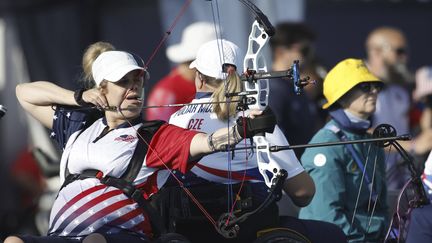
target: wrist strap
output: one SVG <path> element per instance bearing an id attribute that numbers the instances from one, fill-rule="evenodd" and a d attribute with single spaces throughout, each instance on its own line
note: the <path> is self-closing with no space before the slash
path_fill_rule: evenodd
<path id="1" fill-rule="evenodd" d="M 215 152 L 216 150 L 216 148 L 213 142 L 213 134 L 215 133 L 211 133 L 208 137 L 207 141 L 209 146 L 211 150 L 211 152 Z"/>

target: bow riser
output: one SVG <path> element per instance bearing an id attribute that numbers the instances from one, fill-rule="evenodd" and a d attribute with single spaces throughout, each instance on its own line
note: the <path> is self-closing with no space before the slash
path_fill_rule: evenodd
<path id="1" fill-rule="evenodd" d="M 246 71 L 250 68 L 258 73 L 267 72 L 267 65 L 264 56 L 261 54 L 263 49 L 270 39 L 263 26 L 256 19 L 252 25 L 248 41 L 248 48 L 243 62 Z M 256 147 L 257 161 L 259 170 L 264 179 L 266 185 L 270 188 L 275 180 L 277 175 L 281 169 L 277 162 L 273 160 L 269 148 L 270 147 L 269 143 L 265 137 L 265 134 L 252 137 Z M 268 107 L 269 84 L 269 79 L 252 80 L 254 79 L 245 81 L 244 86 L 246 92 L 255 93 L 246 96 L 256 100 L 255 104 L 249 105 L 249 109 L 254 109 L 263 111 Z"/>
<path id="2" fill-rule="evenodd" d="M 266 33 L 264 28 L 256 21 L 252 24 L 251 32 L 249 36 L 248 47 L 244 60 L 243 64 L 245 68 L 252 67 L 250 68 L 258 72 L 267 72 L 267 66 L 264 57 L 260 55 L 263 48 L 269 41 L 269 37 Z M 251 95 L 247 95 L 247 97 L 252 97 L 257 101 L 255 104 L 249 105 L 249 109 L 255 109 L 263 111 L 267 107 L 268 103 L 269 87 L 269 83 L 268 79 L 261 79 L 259 80 L 245 81 L 244 86 L 246 92 L 251 91 L 257 91 L 256 94 Z"/>

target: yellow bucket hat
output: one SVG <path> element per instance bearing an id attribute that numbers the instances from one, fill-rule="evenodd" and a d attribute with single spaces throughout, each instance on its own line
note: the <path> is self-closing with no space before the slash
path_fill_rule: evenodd
<path id="1" fill-rule="evenodd" d="M 349 58 L 351 59 L 346 59 L 340 62 L 332 69 L 329 72 L 325 78 L 323 85 L 323 93 L 327 101 L 327 103 L 322 106 L 323 109 L 327 109 L 346 93 L 359 83 L 366 82 L 382 82 L 369 71 L 364 63 L 361 59 L 357 59 Z"/>

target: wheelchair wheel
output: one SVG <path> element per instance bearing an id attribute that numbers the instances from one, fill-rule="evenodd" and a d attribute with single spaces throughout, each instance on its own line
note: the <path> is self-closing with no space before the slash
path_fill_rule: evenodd
<path id="1" fill-rule="evenodd" d="M 296 231 L 286 228 L 279 228 L 275 229 L 272 229 L 264 231 L 261 231 L 257 234 L 261 235 L 253 242 L 256 243 L 311 243 L 311 241 L 305 236 L 301 234 Z"/>

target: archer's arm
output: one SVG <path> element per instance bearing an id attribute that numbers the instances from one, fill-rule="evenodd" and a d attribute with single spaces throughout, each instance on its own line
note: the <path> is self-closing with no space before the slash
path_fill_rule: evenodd
<path id="1" fill-rule="evenodd" d="M 283 187 L 284 190 L 291 199 L 296 206 L 300 207 L 304 207 L 308 205 L 312 200 L 315 194 L 315 184 L 313 180 L 309 174 L 305 170 L 299 174 L 293 177 L 286 180 Z"/>
<path id="2" fill-rule="evenodd" d="M 259 133 L 264 132 L 272 132 L 276 124 L 276 119 L 270 109 L 263 112 L 258 110 L 251 110 L 248 118 L 244 118 L 241 123 L 244 123 L 248 125 L 241 125 L 237 124 L 229 128 L 223 128 L 216 130 L 213 134 L 197 133 L 192 140 L 190 147 L 190 157 L 189 161 L 195 161 L 201 157 L 214 152 L 222 148 L 229 143 L 233 146 L 245 138 L 250 138 Z M 260 123 L 257 126 L 255 122 Z"/>
<path id="3" fill-rule="evenodd" d="M 309 204 L 313 197 L 315 193 L 315 187 L 314 182 L 307 172 L 305 172 L 303 167 L 293 151 L 294 150 L 284 150 L 272 154 L 272 157 L 279 166 L 283 169 L 287 171 L 288 176 L 283 185 L 283 189 L 291 199 L 296 206 L 303 207 Z M 276 145 L 289 145 L 287 139 L 278 125 L 275 128 L 273 133 L 266 133 L 266 137 L 271 144 Z"/>
<path id="4" fill-rule="evenodd" d="M 56 105 L 63 105 L 78 106 L 75 100 L 73 91 L 65 89 L 53 83 L 45 81 L 37 81 L 35 82 L 25 83 L 17 85 L 16 90 L 16 95 L 22 107 L 45 126 L 52 129 L 52 118 L 54 114 L 54 111 L 51 106 Z M 93 88 L 82 93 L 82 101 L 93 104 L 104 108 L 107 104 L 106 98 L 99 89 Z"/>
<path id="5" fill-rule="evenodd" d="M 45 126 L 49 128 L 53 128 L 52 127 L 54 111 L 51 106 L 55 104 L 73 105 L 77 105 L 75 101 L 73 96 L 74 92 L 60 87 L 52 83 L 44 81 L 36 81 L 38 82 L 25 83 L 17 85 L 16 90 L 16 95 L 22 107 Z"/>

